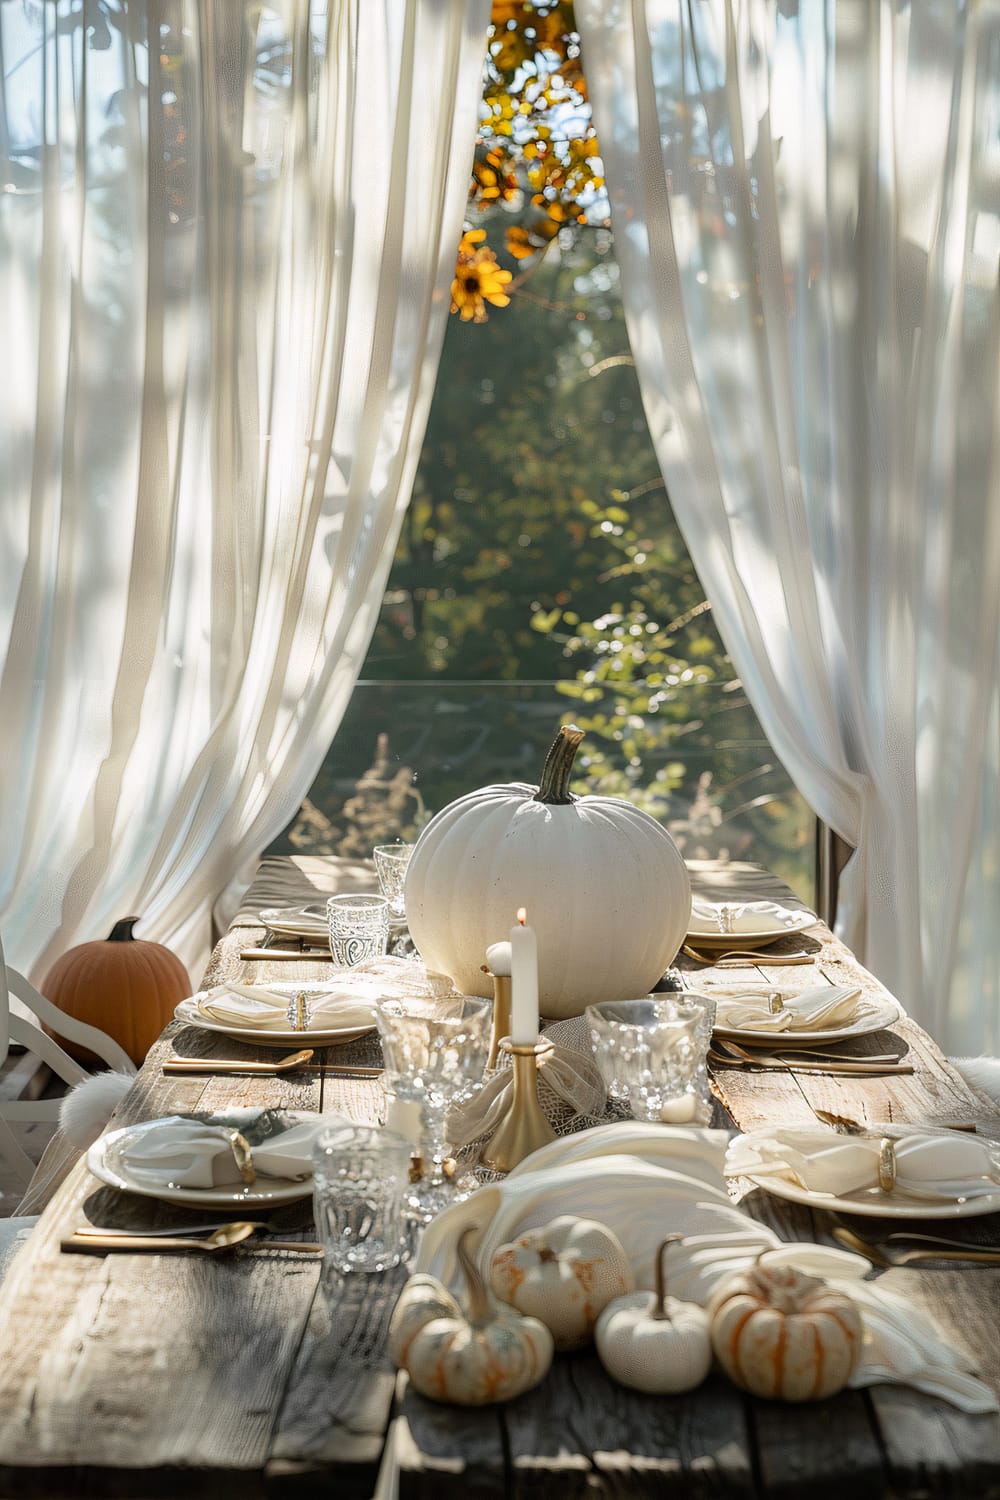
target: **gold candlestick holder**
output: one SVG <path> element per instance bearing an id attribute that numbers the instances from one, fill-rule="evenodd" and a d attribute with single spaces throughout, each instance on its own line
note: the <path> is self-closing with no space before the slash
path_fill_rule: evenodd
<path id="1" fill-rule="evenodd" d="M 509 1111 L 487 1146 L 482 1158 L 482 1165 L 497 1172 L 508 1172 L 534 1151 L 557 1138 L 537 1100 L 538 1062 L 554 1049 L 553 1043 L 543 1038 L 532 1044 L 516 1044 L 504 1036 L 499 1043 L 499 1049 L 511 1055 L 513 1072 L 513 1095 Z"/>
<path id="2" fill-rule="evenodd" d="M 511 976 L 493 974 L 484 965 L 484 972 L 492 977 L 494 992 L 492 1027 L 490 1048 L 486 1066 L 487 1070 L 496 1069 L 501 1039 L 509 1035 L 511 1027 Z"/>

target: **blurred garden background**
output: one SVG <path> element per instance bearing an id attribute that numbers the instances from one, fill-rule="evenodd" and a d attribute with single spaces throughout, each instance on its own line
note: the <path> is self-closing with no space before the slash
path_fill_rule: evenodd
<path id="1" fill-rule="evenodd" d="M 575 722 L 586 731 L 574 791 L 624 796 L 666 824 L 687 858 L 753 859 L 768 865 L 807 900 L 813 900 L 815 820 L 771 751 L 730 664 L 671 510 L 647 429 L 624 324 L 608 208 L 570 0 L 550 5 L 497 0 L 485 73 L 483 118 L 436 392 L 416 480 L 374 638 L 349 708 L 305 804 L 271 850 L 366 855 L 375 842 L 414 838 L 432 814 L 464 792 L 492 782 L 537 781 L 546 750 L 560 723 Z"/>

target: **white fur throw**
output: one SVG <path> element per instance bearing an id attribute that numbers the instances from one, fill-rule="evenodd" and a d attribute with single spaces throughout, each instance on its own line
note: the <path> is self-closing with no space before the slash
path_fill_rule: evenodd
<path id="1" fill-rule="evenodd" d="M 969 1083 L 1000 1105 L 1000 1058 L 988 1057 L 976 1057 L 972 1058 L 949 1058 L 950 1062 L 965 1079 Z"/>
<path id="2" fill-rule="evenodd" d="M 134 1081 L 134 1075 L 116 1071 L 106 1071 L 88 1078 L 73 1087 L 62 1100 L 59 1119 L 60 1127 L 69 1141 L 81 1151 L 87 1149 L 103 1131 L 114 1110 L 125 1096 Z"/>

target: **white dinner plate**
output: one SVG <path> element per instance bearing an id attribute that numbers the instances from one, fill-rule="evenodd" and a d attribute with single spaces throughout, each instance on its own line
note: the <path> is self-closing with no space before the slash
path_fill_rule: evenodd
<path id="1" fill-rule="evenodd" d="M 305 1030 L 252 1029 L 235 1024 L 218 1021 L 203 1015 L 198 1006 L 199 994 L 180 1001 L 175 1009 L 175 1018 L 189 1025 L 214 1033 L 224 1035 L 256 1045 L 277 1046 L 293 1045 L 298 1048 L 308 1045 L 331 1045 L 347 1043 L 360 1037 L 375 1029 L 374 1024 L 360 1027 L 320 1028 L 310 1027 Z M 290 998 L 298 994 L 322 993 L 322 987 L 297 984 L 274 983 L 266 986 L 277 993 L 287 993 Z"/>
<path id="2" fill-rule="evenodd" d="M 329 933 L 325 901 L 295 906 L 262 909 L 258 913 L 260 920 L 268 929 L 277 934 L 302 937 L 312 940 L 318 945 L 329 946 Z"/>
<path id="3" fill-rule="evenodd" d="M 864 1011 L 848 1025 L 835 1028 L 773 1031 L 754 1028 L 728 1028 L 716 1023 L 712 1034 L 757 1046 L 764 1044 L 775 1050 L 793 1047 L 797 1049 L 823 1043 L 836 1042 L 882 1030 L 899 1020 L 902 1013 L 899 1003 L 890 997 L 879 1001 L 866 1003 Z M 711 996 L 711 990 L 705 990 L 706 995 Z"/>
<path id="4" fill-rule="evenodd" d="M 87 1165 L 91 1173 L 101 1181 L 117 1189 L 181 1205 L 227 1210 L 260 1205 L 278 1205 L 302 1199 L 312 1193 L 312 1176 L 302 1180 L 280 1178 L 259 1178 L 252 1186 L 236 1185 L 201 1189 L 168 1185 L 153 1186 L 136 1181 L 129 1172 L 123 1157 L 128 1145 L 162 1121 L 150 1120 L 113 1130 L 97 1140 L 88 1150 Z M 304 1112 L 283 1111 L 290 1126 L 316 1118 Z M 245 1130 L 245 1109 L 232 1123 Z M 221 1113 L 211 1119 L 225 1125 L 227 1116 Z"/>
<path id="5" fill-rule="evenodd" d="M 702 950 L 717 949 L 728 951 L 736 951 L 759 948 L 789 935 L 795 935 L 818 923 L 820 918 L 811 911 L 788 908 L 786 918 L 778 925 L 742 931 L 720 932 L 716 923 L 692 914 L 686 938 Z"/>
<path id="6" fill-rule="evenodd" d="M 949 1219 L 982 1216 L 1000 1210 L 1000 1180 L 995 1191 L 963 1199 L 928 1199 L 909 1195 L 901 1190 L 894 1190 L 890 1196 L 877 1187 L 839 1195 L 808 1190 L 783 1176 L 745 1173 L 746 1178 L 757 1186 L 777 1196 L 811 1208 L 824 1208 L 837 1212 L 884 1218 L 889 1217 L 905 1219 Z"/>

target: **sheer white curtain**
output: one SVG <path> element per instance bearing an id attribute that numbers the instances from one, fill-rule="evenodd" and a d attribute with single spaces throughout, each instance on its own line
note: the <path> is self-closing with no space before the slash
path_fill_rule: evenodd
<path id="1" fill-rule="evenodd" d="M 0 197 L 0 830 L 0 920 L 11 961 L 39 978 L 59 951 L 105 932 L 125 912 L 145 915 L 140 934 L 169 943 L 197 976 L 209 944 L 212 901 L 293 815 L 330 743 L 366 652 L 422 440 L 444 326 L 478 119 L 489 0 L 96 0 L 7 0 L 1 4 Z"/>
<path id="2" fill-rule="evenodd" d="M 997 653 L 1000 598 L 1000 323 L 997 293 L 1000 229 L 1000 3 L 918 5 L 896 0 L 576 0 L 584 59 L 611 197 L 628 323 L 648 417 L 673 505 L 734 662 L 770 741 L 816 813 L 857 849 L 842 882 L 842 934 L 942 1043 L 967 1052 L 1000 1045 Z"/>

